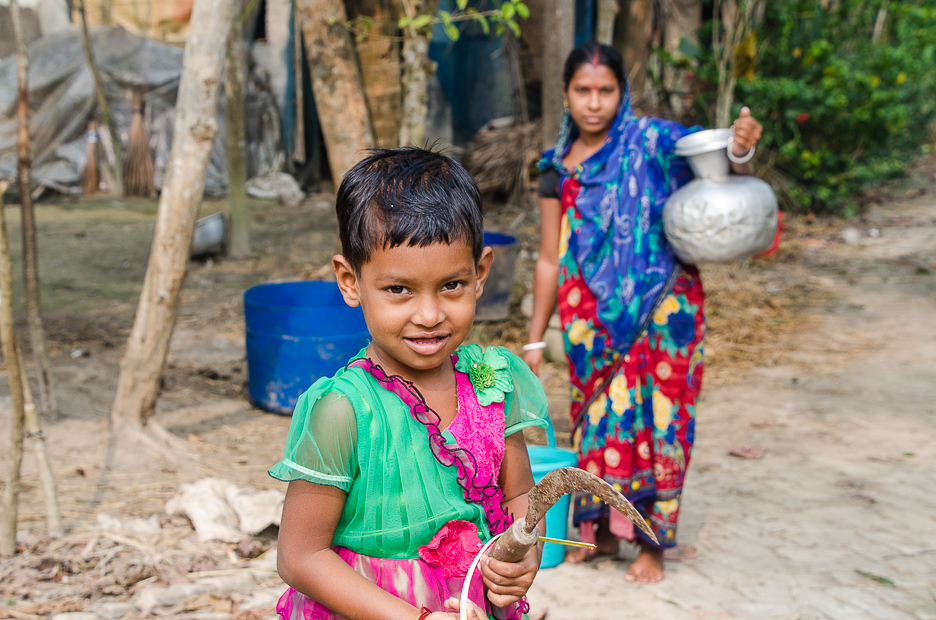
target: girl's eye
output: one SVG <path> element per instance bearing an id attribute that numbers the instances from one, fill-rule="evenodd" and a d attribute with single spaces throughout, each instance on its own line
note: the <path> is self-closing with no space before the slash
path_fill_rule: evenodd
<path id="1" fill-rule="evenodd" d="M 459 289 L 464 284 L 461 282 L 453 281 L 447 283 L 443 286 L 443 290 L 450 291 Z"/>
<path id="2" fill-rule="evenodd" d="M 389 286 L 386 290 L 392 294 L 396 295 L 403 294 L 407 289 L 402 286 Z"/>

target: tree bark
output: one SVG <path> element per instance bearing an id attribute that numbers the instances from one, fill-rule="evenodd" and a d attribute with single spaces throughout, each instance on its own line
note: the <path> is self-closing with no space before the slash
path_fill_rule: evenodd
<path id="1" fill-rule="evenodd" d="M 616 18 L 621 9 L 618 0 L 598 0 L 598 9 L 595 38 L 597 42 L 610 46 L 613 43 Z"/>
<path id="2" fill-rule="evenodd" d="M 615 46 L 622 54 L 632 94 L 638 101 L 643 95 L 649 61 L 654 15 L 655 0 L 630 0 L 626 13 L 626 28 L 615 32 Z"/>
<path id="3" fill-rule="evenodd" d="M 228 214 L 229 234 L 227 248 L 227 254 L 232 257 L 239 258 L 249 255 L 251 251 L 246 189 L 247 173 L 246 165 L 245 104 L 244 88 L 246 45 L 239 20 L 234 20 L 228 41 L 224 67 L 225 76 L 228 180 Z"/>
<path id="4" fill-rule="evenodd" d="M 296 18 L 303 34 L 311 75 L 313 91 L 328 155 L 333 180 L 337 185 L 347 171 L 362 158 L 362 150 L 375 146 L 375 138 L 355 49 L 351 36 L 344 24 L 348 19 L 342 0 L 296 0 Z"/>
<path id="5" fill-rule="evenodd" d="M 701 24 L 702 10 L 701 0 L 673 0 L 672 4 L 673 10 L 666 22 L 663 29 L 664 37 L 664 45 L 667 51 L 676 58 L 684 57 L 680 48 L 683 38 L 698 45 L 697 31 Z M 671 71 L 666 72 L 664 80 L 664 86 L 671 95 L 669 104 L 677 114 L 684 114 L 686 107 L 686 97 L 689 85 L 683 70 Z"/>
<path id="6" fill-rule="evenodd" d="M 234 8 L 232 0 L 195 0 L 184 57 L 177 102 L 172 144 L 164 186 L 159 203 L 155 236 L 134 323 L 122 361 L 116 396 L 111 411 L 112 428 L 138 435 L 153 413 L 159 389 L 159 384 L 178 310 L 179 294 L 184 280 L 195 223 L 204 188 L 210 151 L 218 130 L 216 115 L 226 43 L 231 29 Z"/>
<path id="7" fill-rule="evenodd" d="M 18 96 L 17 114 L 18 128 L 17 152 L 18 158 L 18 175 L 22 216 L 23 269 L 26 311 L 33 356 L 39 373 L 40 401 L 43 413 L 57 418 L 58 410 L 54 392 L 54 377 L 44 327 L 42 322 L 39 286 L 37 241 L 34 205 L 32 200 L 31 173 L 31 148 L 29 130 L 29 115 L 28 60 L 18 0 L 12 0 L 11 5 L 11 15 L 16 43 Z"/>
<path id="8" fill-rule="evenodd" d="M 2 204 L 2 198 L 8 186 L 7 181 L 0 181 L 0 342 L 7 371 L 12 405 L 10 429 L 10 443 L 7 453 L 7 478 L 3 494 L 3 512 L 0 518 L 0 556 L 10 556 L 16 553 L 16 538 L 24 425 L 23 377 L 17 354 L 13 322 L 12 297 L 13 292 L 12 269 L 5 216 Z"/>
<path id="9" fill-rule="evenodd" d="M 558 136 L 559 126 L 564 112 L 562 72 L 566 58 L 574 45 L 574 25 L 575 5 L 574 0 L 543 0 L 544 17 L 542 22 L 543 42 L 542 83 L 542 130 L 544 149 L 553 146 Z"/>
<path id="10" fill-rule="evenodd" d="M 123 150 L 119 134 L 116 129 L 97 66 L 95 62 L 85 11 L 84 0 L 78 0 L 79 11 L 81 18 L 81 28 L 83 49 L 94 81 L 97 100 L 103 121 L 108 128 L 114 153 L 113 182 L 112 192 L 119 195 L 123 195 Z M 103 23 L 109 23 L 109 8 L 108 11 L 108 20 Z"/>
<path id="11" fill-rule="evenodd" d="M 404 38 L 402 52 L 403 66 L 401 78 L 402 96 L 402 121 L 400 129 L 399 144 L 422 146 L 425 131 L 425 126 L 428 115 L 428 83 L 436 69 L 436 64 L 428 58 L 429 41 L 425 34 L 411 27 L 403 28 Z M 412 20 L 420 14 L 435 15 L 438 5 L 438 0 L 399 0 L 404 14 Z"/>

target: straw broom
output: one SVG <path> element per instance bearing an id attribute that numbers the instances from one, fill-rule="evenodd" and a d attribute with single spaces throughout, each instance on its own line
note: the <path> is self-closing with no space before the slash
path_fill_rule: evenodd
<path id="1" fill-rule="evenodd" d="M 80 181 L 81 196 L 88 196 L 98 192 L 100 182 L 98 169 L 97 148 L 98 143 L 97 124 L 93 119 L 88 122 L 88 130 L 86 146 L 86 165 Z"/>
<path id="2" fill-rule="evenodd" d="M 142 94 L 135 89 L 132 93 L 132 105 L 133 111 L 128 143 L 126 162 L 124 169 L 124 188 L 126 196 L 138 196 L 151 197 L 155 195 L 155 189 L 153 179 L 153 161 L 143 123 L 142 106 L 143 108 Z"/>

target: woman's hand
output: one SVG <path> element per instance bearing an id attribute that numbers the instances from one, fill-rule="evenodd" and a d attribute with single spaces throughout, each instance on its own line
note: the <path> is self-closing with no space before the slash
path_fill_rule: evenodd
<path id="1" fill-rule="evenodd" d="M 442 612 L 434 612 L 426 617 L 426 620 L 450 620 L 459 618 L 460 603 L 459 599 L 455 597 L 451 597 L 444 602 L 444 607 L 455 613 Z M 469 607 L 467 615 L 469 620 L 488 620 L 487 616 L 484 610 L 469 600 L 468 602 Z"/>
<path id="2" fill-rule="evenodd" d="M 503 607 L 517 602 L 524 596 L 532 584 L 540 564 L 539 545 L 533 545 L 520 562 L 516 563 L 501 562 L 488 556 L 481 561 L 480 568 L 484 583 L 488 590 L 487 598 L 496 606 Z"/>
<path id="3" fill-rule="evenodd" d="M 748 107 L 743 107 L 738 118 L 731 127 L 734 129 L 734 137 L 732 145 L 732 154 L 738 157 L 742 157 L 748 153 L 758 142 L 762 134 L 762 125 L 752 116 Z"/>
<path id="4" fill-rule="evenodd" d="M 538 377 L 540 376 L 539 369 L 541 363 L 544 356 L 544 349 L 535 349 L 524 352 L 523 361 L 528 365 L 533 373 Z"/>

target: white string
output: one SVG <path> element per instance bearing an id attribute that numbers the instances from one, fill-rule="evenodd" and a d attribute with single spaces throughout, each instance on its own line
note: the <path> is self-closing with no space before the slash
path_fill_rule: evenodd
<path id="1" fill-rule="evenodd" d="M 463 584 L 459 608 L 460 620 L 467 620 L 468 594 L 469 596 L 470 583 L 475 570 L 488 548 L 504 534 L 504 532 L 493 537 L 489 542 L 485 544 L 475 557 L 470 565 Z"/>

